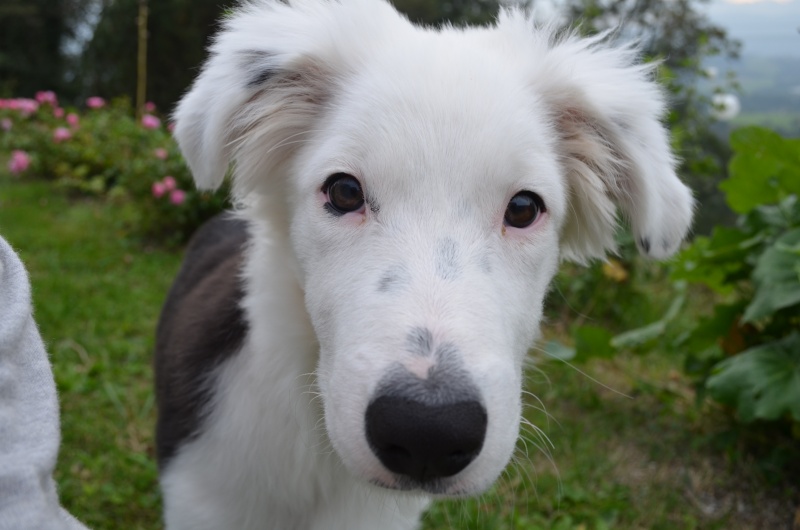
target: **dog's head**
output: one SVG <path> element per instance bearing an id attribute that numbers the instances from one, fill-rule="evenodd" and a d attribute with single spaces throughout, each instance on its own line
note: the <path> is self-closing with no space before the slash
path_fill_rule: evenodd
<path id="1" fill-rule="evenodd" d="M 249 4 L 227 19 L 201 75 L 178 107 L 175 134 L 200 187 L 217 188 L 230 162 L 234 162 L 233 193 L 251 204 L 252 213 L 290 234 L 309 313 L 320 344 L 318 375 L 328 437 L 351 473 L 385 487 L 451 495 L 475 494 L 490 485 L 509 460 L 518 434 L 523 356 L 536 339 L 545 294 L 560 259 L 589 260 L 613 249 L 618 209 L 629 220 L 643 254 L 661 259 L 675 251 L 690 225 L 693 200 L 689 191 L 676 177 L 667 135 L 659 122 L 665 103 L 648 67 L 636 65 L 633 50 L 608 47 L 601 38 L 583 39 L 538 28 L 522 11 L 503 11 L 494 28 L 416 28 L 381 0 L 279 1 L 266 0 Z"/>

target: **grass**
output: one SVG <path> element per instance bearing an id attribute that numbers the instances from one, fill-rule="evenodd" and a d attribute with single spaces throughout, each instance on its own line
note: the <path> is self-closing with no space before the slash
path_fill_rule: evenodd
<path id="1" fill-rule="evenodd" d="M 118 207 L 94 202 L 70 202 L 44 182 L 20 184 L 0 181 L 0 231 L 18 251 L 29 271 L 33 287 L 35 314 L 52 360 L 61 402 L 63 441 L 56 477 L 64 505 L 92 528 L 120 528 L 141 529 L 158 527 L 160 503 L 153 452 L 154 413 L 150 362 L 156 318 L 164 296 L 179 265 L 180 255 L 158 250 L 144 251 L 124 237 L 120 224 L 114 220 Z"/>
<path id="2" fill-rule="evenodd" d="M 680 372 L 680 360 L 652 353 L 646 356 L 623 356 L 576 367 L 544 361 L 527 373 L 526 422 L 543 430 L 543 434 L 527 425 L 513 464 L 490 492 L 475 500 L 438 502 L 424 518 L 423 529 L 711 529 L 790 528 L 800 491 L 787 477 L 768 482 L 760 466 L 724 438 L 731 431 L 719 410 L 695 408 L 693 392 Z M 151 355 L 155 323 L 164 296 L 180 262 L 180 253 L 147 247 L 126 238 L 118 205 L 69 200 L 45 183 L 11 181 L 0 176 L 0 231 L 19 252 L 31 273 L 37 321 L 48 346 L 61 399 L 63 440 L 56 476 L 63 505 L 93 529 L 161 529 L 159 496 L 153 446 L 154 405 L 152 390 Z"/>

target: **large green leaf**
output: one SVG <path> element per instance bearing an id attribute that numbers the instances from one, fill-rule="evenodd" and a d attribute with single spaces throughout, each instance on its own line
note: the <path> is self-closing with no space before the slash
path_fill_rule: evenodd
<path id="1" fill-rule="evenodd" d="M 715 366 L 712 376 L 707 380 L 706 386 L 711 396 L 721 402 L 735 407 L 742 421 L 749 422 L 756 419 L 775 420 L 787 414 L 791 415 L 796 421 L 800 421 L 800 333 L 793 333 L 785 339 L 753 348 L 733 357 L 729 358 Z"/>
<path id="2" fill-rule="evenodd" d="M 800 139 L 786 139 L 774 132 L 767 129 L 756 127 L 747 127 L 733 132 L 731 136 L 731 145 L 736 153 L 729 166 L 730 178 L 720 184 L 720 188 L 725 192 L 729 206 L 738 213 L 746 213 L 760 204 L 770 204 L 779 202 L 783 198 L 792 194 L 800 195 Z"/>
<path id="3" fill-rule="evenodd" d="M 686 297 L 685 290 L 682 288 L 681 292 L 673 301 L 661 319 L 646 326 L 624 332 L 611 338 L 609 345 L 615 349 L 634 349 L 645 345 L 663 336 L 670 322 L 674 320 L 685 303 Z"/>
<path id="4" fill-rule="evenodd" d="M 753 273 L 753 279 L 756 286 L 756 292 L 753 300 L 746 310 L 743 318 L 743 322 L 751 322 L 769 315 L 780 309 L 800 303 L 800 245 L 800 227 L 786 233 L 775 241 L 759 258 Z"/>

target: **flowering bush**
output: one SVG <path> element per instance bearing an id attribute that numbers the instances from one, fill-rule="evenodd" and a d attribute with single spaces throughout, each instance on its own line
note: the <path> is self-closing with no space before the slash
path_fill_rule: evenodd
<path id="1" fill-rule="evenodd" d="M 41 91 L 32 98 L 0 99 L 0 156 L 8 156 L 7 171 L 16 176 L 33 176 L 54 181 L 59 186 L 73 192 L 124 202 L 133 206 L 132 227 L 135 232 L 152 239 L 179 243 L 186 239 L 202 221 L 228 206 L 226 192 L 217 195 L 195 191 L 190 174 L 173 139 L 156 114 L 155 104 L 149 103 L 141 120 L 135 120 L 130 105 L 124 100 L 107 101 L 99 97 L 88 98 L 83 109 L 65 109 L 59 106 L 57 95 L 49 91 Z"/>

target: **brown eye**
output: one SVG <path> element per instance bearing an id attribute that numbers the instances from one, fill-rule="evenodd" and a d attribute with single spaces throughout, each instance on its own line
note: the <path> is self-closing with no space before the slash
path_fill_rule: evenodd
<path id="1" fill-rule="evenodd" d="M 538 218 L 540 214 L 546 211 L 543 200 L 535 193 L 528 191 L 522 191 L 513 196 L 509 202 L 504 217 L 504 221 L 507 226 L 518 228 L 524 228 L 529 226 Z"/>
<path id="2" fill-rule="evenodd" d="M 350 175 L 343 173 L 336 173 L 328 178 L 323 187 L 323 191 L 327 194 L 328 201 L 325 205 L 328 211 L 336 215 L 341 215 L 361 209 L 364 204 L 364 196 L 360 184 L 356 178 Z"/>

